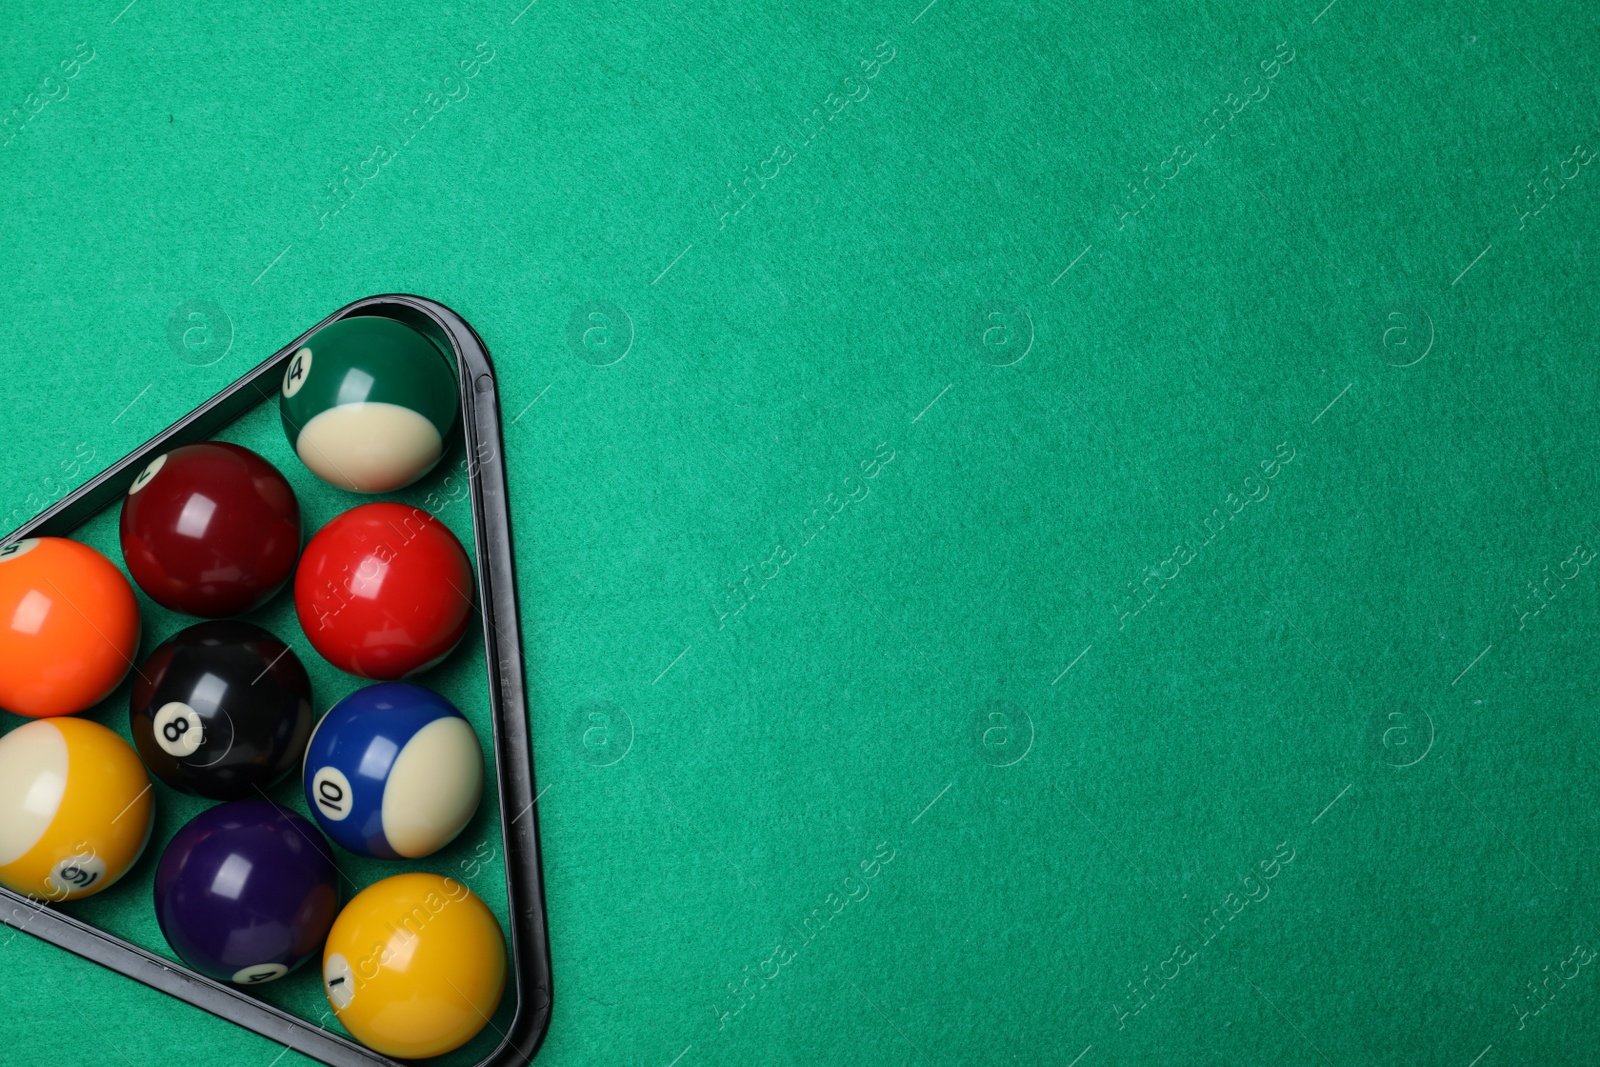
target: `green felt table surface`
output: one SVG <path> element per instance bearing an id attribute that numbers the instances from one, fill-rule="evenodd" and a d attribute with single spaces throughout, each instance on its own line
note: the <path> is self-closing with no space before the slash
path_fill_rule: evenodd
<path id="1" fill-rule="evenodd" d="M 503 404 L 556 985 L 544 1064 L 1482 1064 L 1592 1063 L 1600 1006 L 1600 822 L 1597 818 L 1600 371 L 1596 358 L 1600 7 L 1576 3 L 1209 2 L 1163 10 L 1119 0 L 818 4 L 480 0 L 336 7 L 277 0 L 240 10 L 159 0 L 67 3 L 0 12 L 0 289 L 6 309 L 0 511 L 9 530 L 352 298 L 403 290 L 441 299 L 473 323 L 495 358 Z M 27 937 L 0 933 L 0 1063 L 290 1065 L 298 1054 Z M 77 911 L 148 940 L 142 889 L 129 884 Z M 438 678 L 482 722 L 481 651 L 469 647 Z M 268 408 L 230 432 L 286 466 L 294 462 Z M 471 515 L 445 483 L 460 452 L 416 492 L 464 532 Z M 306 488 L 308 517 L 325 520 L 344 498 Z M 354 684 L 319 663 L 319 704 Z M 280 994 L 314 1013 L 315 984 Z M 145 647 L 176 624 L 152 612 Z"/>

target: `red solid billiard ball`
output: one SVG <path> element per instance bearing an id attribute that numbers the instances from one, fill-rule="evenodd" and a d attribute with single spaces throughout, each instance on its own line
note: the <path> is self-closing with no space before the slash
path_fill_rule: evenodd
<path id="1" fill-rule="evenodd" d="M 172 610 L 206 618 L 221 618 L 245 613 L 268 601 L 293 572 L 300 545 L 300 509 L 288 481 L 267 460 L 246 448 L 226 442 L 206 442 L 177 448 L 154 459 L 134 480 L 123 503 L 120 522 L 121 547 L 128 570 L 138 586 L 156 602 Z"/>
<path id="2" fill-rule="evenodd" d="M 422 508 L 383 502 L 358 506 L 333 519 L 308 542 L 295 578 L 294 597 L 299 621 L 311 644 L 330 662 L 349 673 L 376 680 L 395 680 L 435 666 L 452 651 L 466 633 L 473 610 L 474 581 L 470 561 L 458 538 L 441 522 Z"/>

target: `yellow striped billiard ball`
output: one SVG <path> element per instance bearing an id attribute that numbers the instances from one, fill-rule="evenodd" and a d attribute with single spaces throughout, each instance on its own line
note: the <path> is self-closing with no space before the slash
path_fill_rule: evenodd
<path id="1" fill-rule="evenodd" d="M 339 1021 L 358 1041 L 387 1056 L 409 1059 L 436 1056 L 464 1045 L 482 1030 L 500 1002 L 506 981 L 506 952 L 503 934 L 493 913 L 483 901 L 455 879 L 426 873 L 409 873 L 389 877 L 360 892 L 343 908 L 326 940 L 323 961 L 324 989 Z"/>
<path id="2" fill-rule="evenodd" d="M 133 748 L 113 731 L 93 721 L 66 717 L 31 721 L 0 738 L 0 884 L 31 897 L 53 901 L 73 900 L 92 895 L 115 883 L 135 863 L 147 843 L 153 823 L 154 805 L 150 779 Z"/>

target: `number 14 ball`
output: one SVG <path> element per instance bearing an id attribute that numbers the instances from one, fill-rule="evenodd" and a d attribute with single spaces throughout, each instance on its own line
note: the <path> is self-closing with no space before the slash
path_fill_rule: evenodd
<path id="1" fill-rule="evenodd" d="M 378 316 L 354 316 L 329 323 L 308 339 L 289 359 L 282 384 L 280 409 L 285 432 L 302 461 L 320 478 L 340 488 L 368 494 L 396 490 L 414 482 L 436 466 L 456 417 L 457 377 L 441 351 L 422 334 L 397 320 Z"/>

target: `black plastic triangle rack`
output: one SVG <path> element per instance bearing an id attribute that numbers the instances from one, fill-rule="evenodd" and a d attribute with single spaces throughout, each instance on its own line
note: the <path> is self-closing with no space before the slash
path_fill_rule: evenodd
<path id="1" fill-rule="evenodd" d="M 515 998 L 510 1024 L 501 1031 L 502 1040 L 477 1067 L 505 1067 L 529 1062 L 544 1037 L 552 1008 L 552 977 L 538 835 L 534 768 L 527 707 L 497 385 L 486 347 L 470 325 L 448 307 L 426 298 L 399 294 L 368 297 L 341 308 L 198 408 L 4 538 L 5 542 L 36 536 L 64 536 L 124 494 L 135 476 L 155 457 L 177 446 L 209 439 L 254 406 L 275 399 L 287 360 L 321 326 L 352 315 L 379 315 L 399 320 L 428 335 L 455 357 L 465 449 L 478 459 L 469 481 L 485 652 L 509 915 L 510 953 L 506 996 Z M 397 1062 L 223 982 L 218 982 L 55 909 L 0 888 L 0 921 L 239 1025 L 332 1067 L 373 1067 Z"/>

